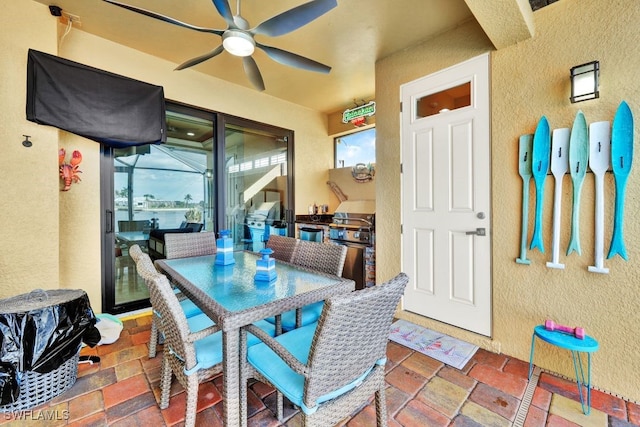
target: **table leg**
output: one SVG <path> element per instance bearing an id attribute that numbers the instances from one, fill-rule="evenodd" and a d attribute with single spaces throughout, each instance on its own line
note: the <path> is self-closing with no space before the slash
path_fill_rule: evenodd
<path id="1" fill-rule="evenodd" d="M 587 377 L 586 381 L 583 368 L 582 360 L 578 351 L 572 350 L 572 354 L 579 396 L 583 412 L 586 416 L 590 414 L 591 398 L 591 391 L 590 387 L 591 379 L 591 353 L 587 353 L 588 362 L 587 365 Z M 583 390 L 585 390 L 584 397 L 583 396 Z"/>
<path id="2" fill-rule="evenodd" d="M 239 387 L 240 383 L 239 364 L 240 338 L 240 329 L 223 332 L 223 422 L 225 427 L 240 426 L 240 397 Z"/>
<path id="3" fill-rule="evenodd" d="M 528 380 L 530 380 L 532 375 L 533 369 L 534 352 L 535 340 L 535 332 L 532 336 L 531 346 L 530 353 L 530 359 L 528 376 Z"/>

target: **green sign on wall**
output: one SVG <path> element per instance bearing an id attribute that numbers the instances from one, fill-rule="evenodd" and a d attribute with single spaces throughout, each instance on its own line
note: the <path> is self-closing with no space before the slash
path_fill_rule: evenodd
<path id="1" fill-rule="evenodd" d="M 376 108 L 375 107 L 375 101 L 371 101 L 371 102 L 355 108 L 345 110 L 343 113 L 343 117 L 342 122 L 344 123 L 348 123 L 357 118 L 370 116 L 375 115 Z"/>

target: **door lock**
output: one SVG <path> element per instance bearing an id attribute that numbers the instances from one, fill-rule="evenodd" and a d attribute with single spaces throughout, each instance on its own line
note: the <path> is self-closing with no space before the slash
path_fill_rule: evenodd
<path id="1" fill-rule="evenodd" d="M 472 235 L 485 236 L 486 234 L 486 229 L 484 228 L 476 228 L 476 230 L 474 231 L 468 231 L 467 230 L 466 235 Z"/>

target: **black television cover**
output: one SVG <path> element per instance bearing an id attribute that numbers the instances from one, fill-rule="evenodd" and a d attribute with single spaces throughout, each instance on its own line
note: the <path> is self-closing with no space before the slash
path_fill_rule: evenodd
<path id="1" fill-rule="evenodd" d="M 41 52 L 29 48 L 27 70 L 27 97 L 26 110 L 27 120 L 41 124 L 50 125 L 116 148 L 154 143 L 166 143 L 165 102 L 163 88 Z"/>

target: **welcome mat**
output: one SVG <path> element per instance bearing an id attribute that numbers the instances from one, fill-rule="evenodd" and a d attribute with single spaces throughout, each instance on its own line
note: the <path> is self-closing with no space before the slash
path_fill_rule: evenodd
<path id="1" fill-rule="evenodd" d="M 462 369 L 475 353 L 479 347 L 446 335 L 414 324 L 403 320 L 398 320 L 392 324 L 389 339 L 400 344 L 433 358 L 458 369 Z"/>

